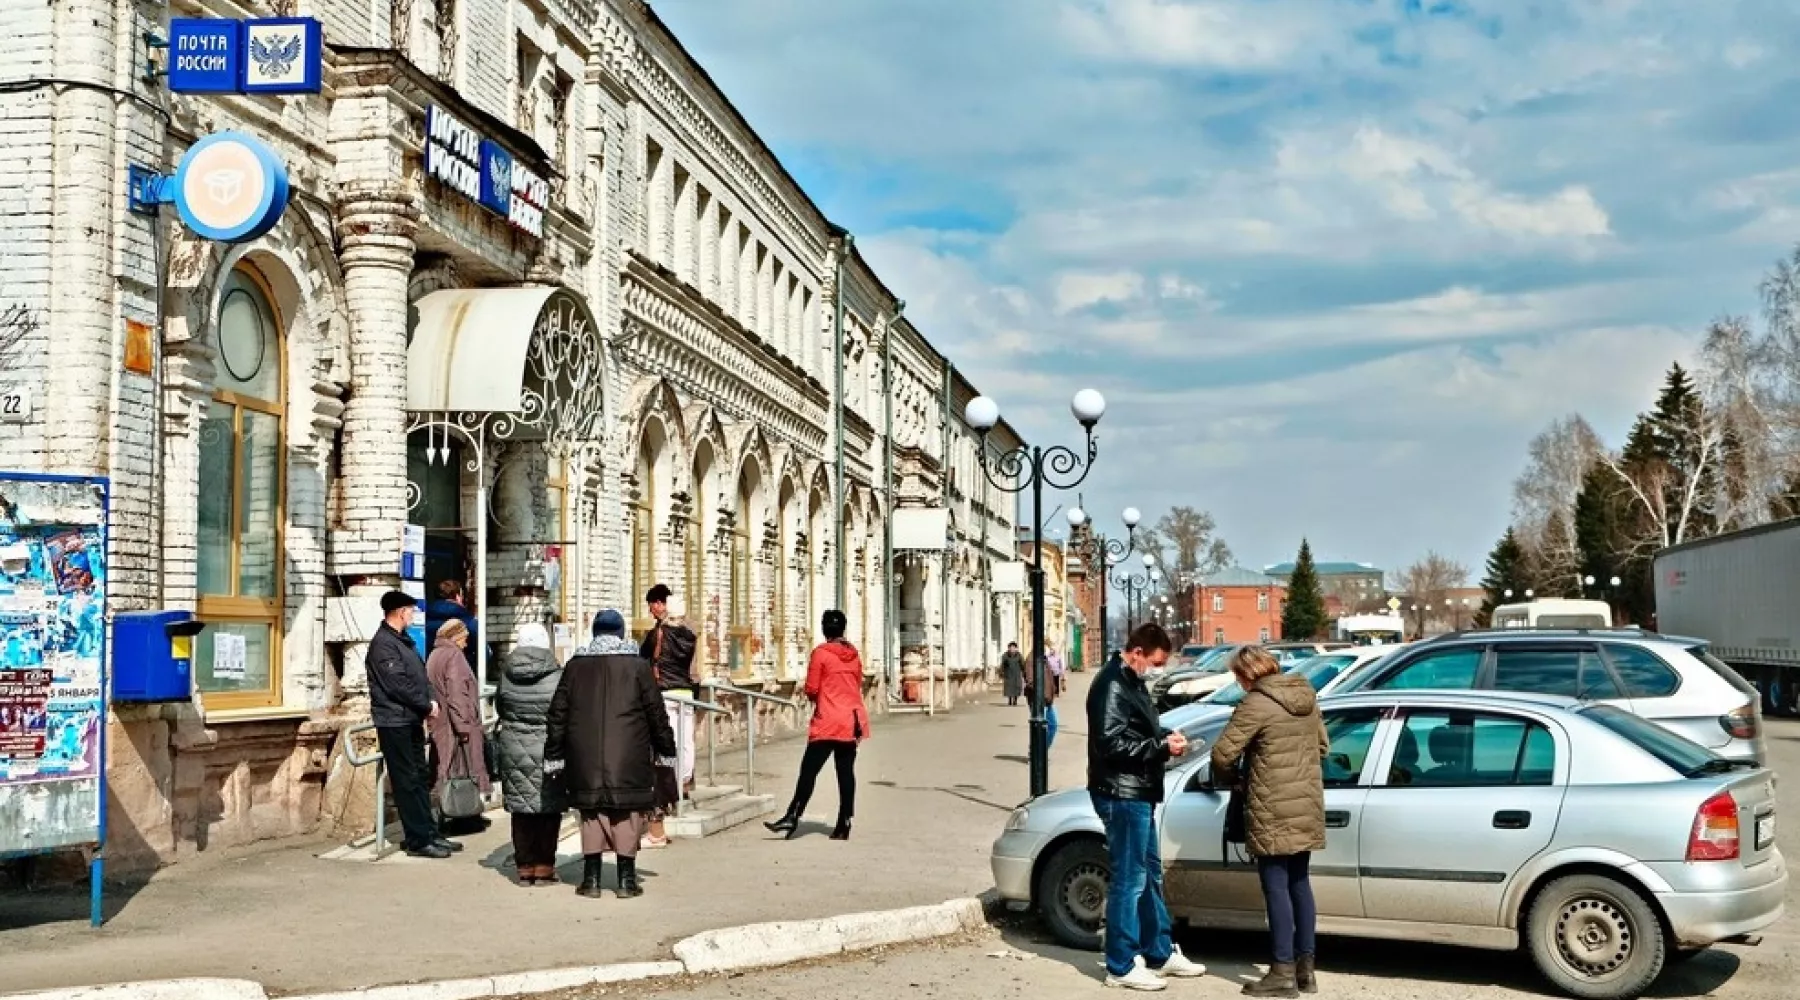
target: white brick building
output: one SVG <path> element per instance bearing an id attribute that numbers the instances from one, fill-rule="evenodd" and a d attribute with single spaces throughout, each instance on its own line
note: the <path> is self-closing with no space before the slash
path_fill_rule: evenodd
<path id="1" fill-rule="evenodd" d="M 114 865 L 166 862 L 204 848 L 299 832 L 352 807 L 336 751 L 342 726 L 363 711 L 362 602 L 397 583 L 405 524 L 427 528 L 426 583 L 458 579 L 475 594 L 486 639 L 501 655 L 520 620 L 561 620 L 579 637 L 596 609 L 617 605 L 642 621 L 642 590 L 664 581 L 684 597 L 710 674 L 785 692 L 801 676 L 821 610 L 841 603 L 870 668 L 872 700 L 899 700 L 901 672 L 976 683 L 1017 629 L 1015 602 L 989 594 L 990 563 L 1012 558 L 1014 499 L 987 487 L 960 412 L 975 391 L 901 314 L 900 304 L 641 0 L 260 0 L 246 5 L 65 0 L 0 7 L 0 388 L 28 387 L 36 404 L 29 422 L 0 424 L 0 470 L 108 475 L 112 481 L 111 609 L 191 608 L 208 624 L 195 650 L 200 691 L 191 705 L 117 708 L 113 725 Z M 143 81 L 143 32 L 165 32 L 167 16 L 317 16 L 328 44 L 324 94 L 292 97 L 176 96 Z M 287 160 L 296 195 L 277 229 L 252 244 L 221 246 L 127 209 L 126 164 L 170 170 L 194 140 L 230 128 L 265 139 Z M 540 238 L 427 175 L 430 118 L 463 123 L 550 182 Z M 892 508 L 950 506 L 945 550 L 886 555 L 883 540 Z M 214 675 L 214 636 L 244 637 L 243 677 Z M 478 494 L 491 495 L 484 532 Z"/>

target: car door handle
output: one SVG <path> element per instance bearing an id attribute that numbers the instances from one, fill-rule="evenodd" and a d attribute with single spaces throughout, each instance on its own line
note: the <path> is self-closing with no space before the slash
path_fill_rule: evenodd
<path id="1" fill-rule="evenodd" d="M 1346 810 L 1326 810 L 1325 815 L 1325 827 L 1330 828 L 1346 828 L 1350 825 L 1351 813 Z"/>
<path id="2" fill-rule="evenodd" d="M 1493 827 L 1499 829 L 1524 829 L 1529 828 L 1531 821 L 1531 812 L 1521 810 L 1503 810 L 1495 813 L 1493 817 Z"/>

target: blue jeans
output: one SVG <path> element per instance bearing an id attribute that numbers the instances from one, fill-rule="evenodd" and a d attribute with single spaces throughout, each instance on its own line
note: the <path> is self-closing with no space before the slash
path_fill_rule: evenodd
<path id="1" fill-rule="evenodd" d="M 1317 913 L 1309 875 L 1310 854 L 1305 852 L 1291 855 L 1259 857 L 1257 862 L 1271 932 L 1274 962 L 1282 964 L 1295 963 L 1297 955 L 1311 956 L 1316 953 L 1315 932 Z"/>
<path id="2" fill-rule="evenodd" d="M 1047 722 L 1047 745 L 1053 744 L 1058 730 L 1058 716 L 1054 705 L 1048 705 L 1044 708 Z"/>
<path id="3" fill-rule="evenodd" d="M 1163 873 L 1153 803 L 1116 799 L 1090 792 L 1092 803 L 1105 828 L 1111 871 L 1105 913 L 1104 948 L 1108 973 L 1121 976 L 1130 972 L 1140 954 L 1151 968 L 1160 968 L 1172 955 L 1171 921 L 1163 898 Z"/>

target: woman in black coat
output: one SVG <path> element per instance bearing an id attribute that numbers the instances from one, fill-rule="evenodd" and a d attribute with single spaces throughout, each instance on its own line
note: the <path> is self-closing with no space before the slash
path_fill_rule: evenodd
<path id="1" fill-rule="evenodd" d="M 558 881 L 555 868 L 556 846 L 566 805 L 559 782 L 546 782 L 544 771 L 548 713 L 562 675 L 545 626 L 531 622 L 519 628 L 513 650 L 507 655 L 496 701 L 499 723 L 495 735 L 505 807 L 510 816 L 515 865 L 521 886 L 550 885 Z"/>
<path id="2" fill-rule="evenodd" d="M 593 641 L 568 661 L 550 707 L 546 747 L 547 771 L 560 771 L 568 803 L 581 812 L 581 834 L 585 865 L 580 895 L 599 896 L 602 890 L 603 855 L 609 851 L 618 857 L 619 880 L 616 892 L 622 899 L 642 895 L 635 864 L 648 813 L 656 804 L 655 759 L 677 754 L 676 740 L 650 664 L 624 636 L 625 622 L 619 611 L 607 609 L 595 617 Z"/>

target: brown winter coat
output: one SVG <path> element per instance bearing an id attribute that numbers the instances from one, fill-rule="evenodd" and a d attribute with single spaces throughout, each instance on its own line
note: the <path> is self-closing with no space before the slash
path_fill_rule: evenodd
<path id="1" fill-rule="evenodd" d="M 481 719 L 479 690 L 473 673 L 461 647 L 447 639 L 440 638 L 427 663 L 427 674 L 440 712 L 430 724 L 429 731 L 437 767 L 434 785 L 436 791 L 450 777 L 472 776 L 485 796 L 492 786 L 485 764 L 485 735 Z"/>
<path id="2" fill-rule="evenodd" d="M 1254 857 L 1280 856 L 1323 850 L 1326 846 L 1322 761 L 1330 746 L 1318 707 L 1317 696 L 1310 684 L 1297 674 L 1277 674 L 1260 679 L 1236 709 L 1212 751 L 1213 782 L 1221 787 L 1235 783 L 1240 775 L 1240 757 L 1247 772 L 1246 809 L 1247 847 Z"/>

